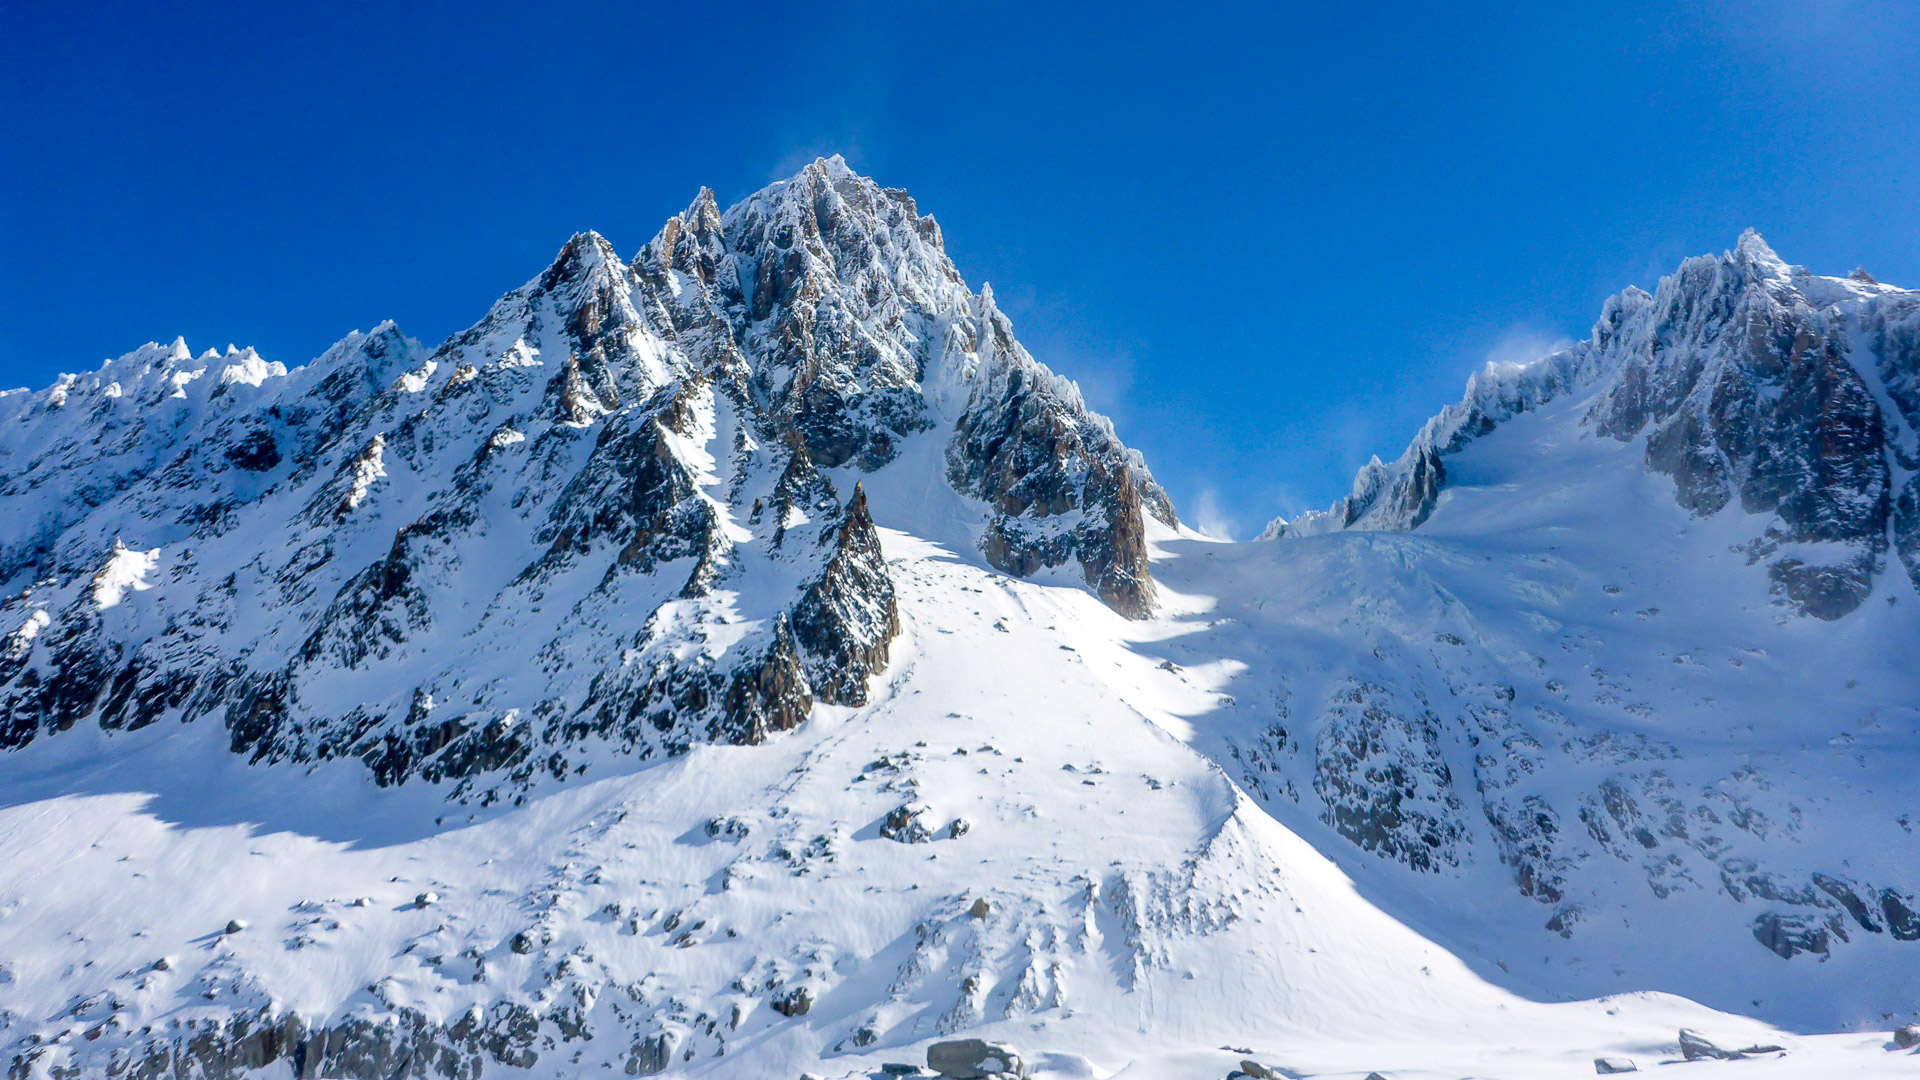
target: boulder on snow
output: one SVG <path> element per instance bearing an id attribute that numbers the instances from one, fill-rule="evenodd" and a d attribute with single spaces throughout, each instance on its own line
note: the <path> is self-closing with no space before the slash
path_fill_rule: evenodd
<path id="1" fill-rule="evenodd" d="M 1685 1059 L 1690 1061 L 1706 1059 L 1735 1060 L 1752 1055 L 1782 1052 L 1784 1048 L 1777 1045 L 1757 1045 L 1736 1049 L 1722 1048 L 1693 1029 L 1681 1029 L 1679 1033 L 1680 1048 Z"/>
<path id="2" fill-rule="evenodd" d="M 1261 1063 L 1251 1059 L 1243 1059 L 1239 1065 L 1239 1072 L 1244 1075 L 1259 1080 L 1280 1080 L 1281 1074 Z"/>
<path id="3" fill-rule="evenodd" d="M 933 840 L 933 832 L 925 825 L 924 816 L 929 812 L 927 807 L 903 804 L 888 813 L 880 828 L 880 836 L 901 843 L 924 843 Z"/>
<path id="4" fill-rule="evenodd" d="M 923 1070 L 919 1066 L 907 1063 L 890 1062 L 880 1065 L 880 1072 L 887 1076 L 910 1077 L 922 1076 Z"/>
<path id="5" fill-rule="evenodd" d="M 1910 1049 L 1920 1045 L 1920 1024 L 1907 1024 L 1895 1030 L 1892 1034 L 1893 1043 L 1900 1049 Z"/>
<path id="6" fill-rule="evenodd" d="M 1597 1074 L 1605 1075 L 1629 1073 L 1638 1071 L 1635 1063 L 1630 1059 L 1618 1057 L 1601 1057 L 1594 1060 L 1595 1069 Z"/>
<path id="7" fill-rule="evenodd" d="M 969 910 L 970 917 L 984 920 L 991 912 L 991 904 L 985 897 L 975 899 Z"/>
<path id="8" fill-rule="evenodd" d="M 1679 1045 L 1684 1058 L 1689 1061 L 1707 1059 L 1733 1060 L 1741 1056 L 1738 1052 L 1722 1048 L 1692 1029 L 1680 1029 L 1679 1034 Z"/>
<path id="9" fill-rule="evenodd" d="M 927 1048 L 928 1068 L 941 1076 L 955 1080 L 980 1080 L 1000 1074 L 1025 1076 L 1024 1064 L 1018 1052 L 1007 1044 L 991 1043 L 977 1038 L 934 1043 Z"/>
<path id="10" fill-rule="evenodd" d="M 224 932 L 228 934 L 236 934 L 245 930 L 249 925 L 245 920 L 237 919 L 232 919 L 226 925 Z"/>

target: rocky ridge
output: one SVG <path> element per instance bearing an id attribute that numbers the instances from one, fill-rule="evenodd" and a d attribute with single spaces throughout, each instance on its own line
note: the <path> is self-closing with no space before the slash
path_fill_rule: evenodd
<path id="1" fill-rule="evenodd" d="M 1847 279 L 1823 277 L 1784 262 L 1750 229 L 1730 253 L 1688 259 L 1651 294 L 1632 288 L 1608 300 L 1588 340 L 1527 365 L 1490 366 L 1470 379 L 1464 398 L 1429 421 L 1396 462 L 1372 461 L 1357 474 L 1352 493 L 1325 511 L 1270 523 L 1264 536 L 1303 536 L 1344 529 L 1416 530 L 1431 515 L 1446 486 L 1446 459 L 1512 416 L 1573 395 L 1588 399 L 1582 427 L 1593 435 L 1642 444 L 1645 468 L 1671 478 L 1677 503 L 1701 519 L 1733 510 L 1753 519 L 1742 555 L 1765 568 L 1779 601 L 1793 611 L 1832 621 L 1863 604 L 1890 565 L 1920 586 L 1920 294 L 1881 284 L 1860 270 Z"/>

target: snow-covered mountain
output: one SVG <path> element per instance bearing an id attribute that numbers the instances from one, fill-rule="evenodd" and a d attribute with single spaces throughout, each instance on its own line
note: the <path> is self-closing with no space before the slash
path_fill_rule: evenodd
<path id="1" fill-rule="evenodd" d="M 1527 977 L 1541 987 L 1655 985 L 1782 1019 L 1818 1016 L 1828 1023 L 1920 1007 L 1920 864 L 1913 859 L 1920 721 L 1920 475 L 1920 294 L 1879 284 L 1862 271 L 1838 280 L 1787 265 L 1750 231 L 1730 254 L 1689 259 L 1651 295 L 1632 289 L 1608 301 L 1590 339 L 1526 365 L 1489 366 L 1388 465 L 1374 459 L 1332 509 L 1269 525 L 1263 542 L 1209 552 L 1204 573 L 1158 572 L 1182 589 L 1219 597 L 1228 618 L 1197 653 L 1249 665 L 1221 686 L 1236 699 L 1217 713 L 1217 755 L 1236 762 L 1241 783 L 1308 836 L 1317 826 L 1378 858 L 1341 857 L 1358 875 L 1385 874 L 1409 908 L 1487 942 L 1515 923 L 1543 927 L 1527 944 L 1547 967 L 1589 967 L 1596 982 Z"/>
<path id="2" fill-rule="evenodd" d="M 1164 493 L 1074 389 L 1023 352 L 988 292 L 971 293 L 942 251 L 938 227 L 903 193 L 884 190 L 827 160 L 721 214 L 705 192 L 628 265 L 596 234 L 576 235 L 547 270 L 430 355 L 388 323 L 293 372 L 243 351 L 195 356 L 182 344 L 150 346 L 44 391 L 5 400 L 0 564 L 13 631 L 0 674 L 1 747 L 88 720 L 113 731 L 216 715 L 239 751 L 260 762 L 362 759 L 382 784 L 417 775 L 483 800 L 549 779 L 593 774 L 601 759 L 677 752 L 698 741 L 756 742 L 801 722 L 813 702 L 864 705 L 867 676 L 885 666 L 898 615 L 858 480 L 907 455 L 917 481 L 946 479 L 942 526 L 997 567 L 1024 576 L 1070 564 L 1115 609 L 1139 617 L 1152 610 L 1142 514 L 1174 520 Z"/>
<path id="3" fill-rule="evenodd" d="M 1822 277 L 1783 261 L 1750 229 L 1731 253 L 1689 259 L 1651 295 L 1633 287 L 1609 300 L 1589 339 L 1531 364 L 1490 365 L 1470 382 L 1463 400 L 1434 417 L 1390 467 L 1376 459 L 1359 472 L 1352 493 L 1325 511 L 1271 523 L 1262 536 L 1311 535 L 1337 529 L 1412 530 L 1428 520 L 1447 484 L 1447 459 L 1509 418 L 1577 395 L 1584 401 L 1576 431 L 1641 445 L 1646 468 L 1672 478 L 1675 500 L 1692 515 L 1705 520 L 1736 504 L 1753 534 L 1741 549 L 1752 563 L 1765 563 L 1776 596 L 1791 609 L 1831 621 L 1857 609 L 1889 566 L 1920 584 L 1920 293 L 1880 284 L 1862 269 L 1845 279 Z"/>
<path id="4" fill-rule="evenodd" d="M 1290 1075 L 1592 1075 L 1594 1056 L 1674 1054 L 1678 1026 L 1789 1049 L 1772 1075 L 1901 1068 L 1881 1047 L 1885 1023 L 1920 1008 L 1911 835 L 1916 747 L 1914 542 L 1916 294 L 1787 269 L 1756 239 L 1610 304 L 1592 341 L 1528 367 L 1484 373 L 1396 464 L 1369 467 L 1350 500 L 1247 545 L 1216 544 L 1184 529 L 1144 463 L 954 270 L 932 217 L 829 158 L 723 212 L 705 191 L 628 263 L 594 233 L 570 239 L 552 266 L 432 352 L 384 324 L 295 369 L 253 355 L 153 345 L 0 406 L 0 1055 L 15 1077 L 866 1075 L 961 1033 L 1019 1045 L 1034 1076 L 1220 1076 L 1250 1056 Z"/>

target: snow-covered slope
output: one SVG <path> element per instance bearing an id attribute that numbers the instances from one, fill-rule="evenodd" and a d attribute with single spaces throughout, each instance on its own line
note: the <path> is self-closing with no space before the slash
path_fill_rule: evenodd
<path id="1" fill-rule="evenodd" d="M 1255 545 L 1199 548 L 1158 570 L 1177 590 L 1219 598 L 1205 634 L 1171 654 L 1234 658 L 1246 671 L 1219 684 L 1234 699 L 1209 719 L 1210 744 L 1281 819 L 1312 835 L 1410 917 L 1509 964 L 1514 985 L 1585 994 L 1599 987 L 1658 986 L 1787 1021 L 1850 1024 L 1920 1007 L 1920 873 L 1913 858 L 1920 758 L 1920 567 L 1913 554 L 1920 296 L 1866 278 L 1824 279 L 1783 263 L 1750 231 L 1730 254 L 1689 260 L 1651 296 L 1632 290 L 1610 301 L 1590 340 L 1529 365 L 1488 368 L 1389 465 L 1371 463 L 1332 511 L 1274 524 Z"/>
<path id="2" fill-rule="evenodd" d="M 926 1042 L 963 1031 L 1015 1043 L 1050 1076 L 1221 1077 L 1246 1056 L 1311 1076 L 1585 1076 L 1599 1054 L 1672 1058 L 1677 1028 L 1699 1027 L 1727 1045 L 1784 1044 L 1783 1076 L 1890 1066 L 1879 1035 L 1803 1037 L 1654 993 L 1551 1006 L 1501 988 L 1370 903 L 1335 865 L 1255 806 L 1219 767 L 1184 743 L 1180 714 L 1208 710 L 1211 696 L 1131 642 L 1141 631 L 1078 590 L 1021 583 L 903 534 L 885 531 L 905 629 L 866 709 L 820 708 L 805 727 L 760 746 L 703 745 L 630 776 L 590 781 L 513 808 L 450 808 L 417 785 L 378 789 L 340 761 L 294 776 L 232 757 L 207 725 L 157 725 L 111 738 L 90 730 L 36 742 L 7 761 L 8 808 L 0 812 L 0 932 L 8 943 L 7 1035 L 28 1076 L 77 1065 L 93 1075 L 127 1061 L 143 1072 L 333 1076 L 601 1075 L 870 1076 L 885 1061 L 922 1061 Z"/>
<path id="3" fill-rule="evenodd" d="M 1595 1056 L 1674 1057 L 1679 1026 L 1789 1051 L 1737 1066 L 1760 1076 L 1897 1070 L 1879 1035 L 1806 1035 L 1875 1025 L 1916 1003 L 1904 922 L 1843 936 L 1851 910 L 1911 894 L 1901 854 L 1912 767 L 1911 598 L 1822 620 L 1779 617 L 1766 576 L 1725 550 L 1754 534 L 1744 510 L 1698 521 L 1660 491 L 1635 442 L 1591 435 L 1600 368 L 1585 365 L 1447 447 L 1418 529 L 1215 545 L 1184 531 L 1143 463 L 953 270 L 931 217 L 830 158 L 724 212 L 704 192 L 629 263 L 592 233 L 572 238 L 551 267 L 431 353 L 386 324 L 292 370 L 247 353 L 150 346 L 48 390 L 0 397 L 0 620 L 0 1046 L 14 1076 L 864 1076 L 960 1032 L 1016 1043 L 1039 1076 L 1220 1077 L 1250 1056 L 1294 1076 L 1591 1076 Z"/>

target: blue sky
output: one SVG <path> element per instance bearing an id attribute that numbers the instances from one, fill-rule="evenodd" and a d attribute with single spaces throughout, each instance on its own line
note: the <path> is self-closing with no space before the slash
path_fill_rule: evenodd
<path id="1" fill-rule="evenodd" d="M 572 231 L 595 227 L 629 255 L 704 183 L 730 201 L 826 152 L 915 197 L 941 220 L 953 258 L 974 285 L 988 280 L 1034 354 L 1080 382 L 1169 486 L 1186 517 L 1239 532 L 1340 495 L 1367 454 L 1391 455 L 1488 355 L 1584 335 L 1605 296 L 1758 227 L 1787 259 L 1833 274 L 1864 265 L 1884 281 L 1920 287 L 1920 4 L 1907 0 L 1312 5 L 672 4 L 247 5 L 60 5 L 14 0 L 0 55 L 0 384 L 37 386 L 153 339 L 250 344 L 290 364 L 388 316 L 430 344 L 473 322 L 497 295 L 538 273 Z"/>

